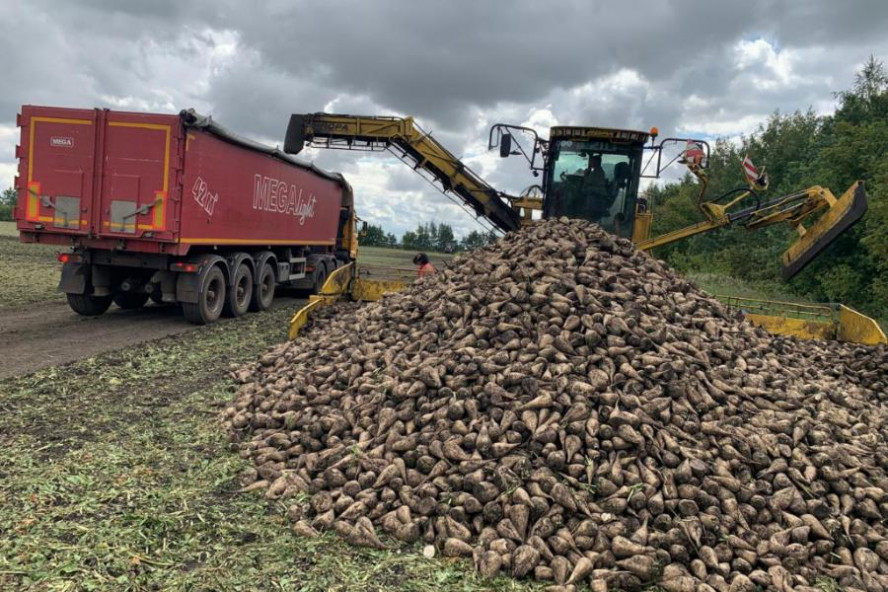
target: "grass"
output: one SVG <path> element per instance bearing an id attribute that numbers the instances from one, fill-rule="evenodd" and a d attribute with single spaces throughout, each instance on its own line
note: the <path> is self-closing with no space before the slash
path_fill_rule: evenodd
<path id="1" fill-rule="evenodd" d="M 359 251 L 358 262 L 361 273 L 373 278 L 384 279 L 407 279 L 412 280 L 416 278 L 416 267 L 412 261 L 417 252 L 412 251 L 379 247 L 361 247 Z M 443 253 L 429 252 L 428 255 L 432 264 L 437 268 L 442 268 L 457 255 Z"/>
<path id="2" fill-rule="evenodd" d="M 777 282 L 750 282 L 739 280 L 730 276 L 708 273 L 692 272 L 686 276 L 695 282 L 699 287 L 713 295 L 729 297 L 736 297 L 780 301 L 810 305 L 811 301 L 790 292 L 786 286 Z"/>
<path id="3" fill-rule="evenodd" d="M 789 291 L 788 286 L 779 282 L 750 282 L 719 274 L 694 272 L 686 274 L 688 278 L 693 280 L 699 287 L 713 295 L 721 297 L 734 297 L 774 301 L 805 305 L 806 304 L 818 304 L 818 302 L 807 299 Z M 888 317 L 876 317 L 875 321 L 884 329 L 888 329 Z M 780 315 L 785 313 L 780 311 L 790 310 L 786 307 L 776 306 L 770 314 Z"/>
<path id="4" fill-rule="evenodd" d="M 270 345 L 284 340 L 290 311 L 284 308 L 133 347 L 27 376 L 0 382 L 0 589 L 71 590 L 428 590 L 523 590 L 529 585 L 506 579 L 489 582 L 472 573 L 469 562 L 424 559 L 416 546 L 391 552 L 349 547 L 329 535 L 313 541 L 292 535 L 286 516 L 287 504 L 267 501 L 259 495 L 237 493 L 237 476 L 247 463 L 232 452 L 217 415 L 232 398 L 235 386 L 226 375 L 230 365 L 252 360 Z"/>
<path id="5" fill-rule="evenodd" d="M 57 253 L 64 249 L 58 246 L 20 243 L 14 222 L 0 222 L 0 309 L 42 301 L 56 300 L 60 302 L 64 300 L 63 295 L 56 291 L 61 267 L 55 258 Z"/>

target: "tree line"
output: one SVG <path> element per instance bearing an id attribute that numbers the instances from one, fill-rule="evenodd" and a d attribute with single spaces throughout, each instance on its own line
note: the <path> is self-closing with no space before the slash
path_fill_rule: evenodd
<path id="1" fill-rule="evenodd" d="M 368 225 L 366 232 L 362 232 L 360 239 L 361 245 L 404 249 L 418 251 L 455 252 L 469 250 L 487 245 L 496 239 L 496 235 L 490 232 L 472 231 L 461 239 L 456 238 L 453 229 L 449 224 L 429 222 L 424 224 L 418 224 L 415 230 L 405 232 L 400 242 L 393 233 L 387 232 L 379 225 Z"/>
<path id="2" fill-rule="evenodd" d="M 787 285 L 790 291 L 814 301 L 842 302 L 875 317 L 888 318 L 888 76 L 882 63 L 872 56 L 859 73 L 851 89 L 836 93 L 839 108 L 831 115 L 818 115 L 812 110 L 788 114 L 774 113 L 755 133 L 736 142 L 715 141 L 709 163 L 707 200 L 744 185 L 741 161 L 747 153 L 758 167 L 766 166 L 772 183 L 763 200 L 818 185 L 828 188 L 838 197 L 858 179 L 865 183 L 870 207 L 863 219 L 833 243 Z M 780 281 L 780 255 L 797 237 L 796 231 L 785 224 L 750 232 L 739 226 L 701 235 L 658 249 L 655 254 L 683 272 L 712 272 L 751 281 Z M 701 220 L 694 201 L 699 190 L 695 179 L 688 175 L 679 182 L 649 189 L 647 195 L 654 212 L 653 235 L 674 230 Z"/>

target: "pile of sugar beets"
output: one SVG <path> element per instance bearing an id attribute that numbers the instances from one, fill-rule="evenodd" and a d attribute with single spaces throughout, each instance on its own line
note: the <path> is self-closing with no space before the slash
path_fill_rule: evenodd
<path id="1" fill-rule="evenodd" d="M 459 259 L 436 276 L 373 304 L 332 309 L 297 340 L 276 347 L 236 374 L 242 385 L 224 419 L 240 452 L 256 466 L 242 475 L 244 490 L 262 490 L 271 500 L 307 493 L 309 502 L 289 509 L 296 533 L 309 537 L 331 528 L 352 544 L 391 547 L 402 542 L 433 546 L 445 556 L 466 556 L 485 577 L 501 574 L 550 582 L 553 590 L 661 587 L 670 592 L 780 590 L 809 590 L 836 583 L 848 590 L 888 590 L 887 357 L 885 349 L 811 342 L 771 336 L 728 313 L 718 302 L 650 256 L 588 222 L 563 220 L 541 222 Z"/>

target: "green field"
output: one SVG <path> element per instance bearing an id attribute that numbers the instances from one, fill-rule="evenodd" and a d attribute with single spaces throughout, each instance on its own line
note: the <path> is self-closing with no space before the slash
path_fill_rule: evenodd
<path id="1" fill-rule="evenodd" d="M 55 258 L 57 253 L 64 249 L 57 246 L 19 243 L 14 222 L 0 222 L 0 309 L 37 302 L 51 300 L 63 301 L 65 297 L 56 291 L 59 279 L 60 265 Z"/>
<path id="2" fill-rule="evenodd" d="M 717 274 L 705 273 L 691 273 L 686 276 L 692 280 L 701 288 L 711 294 L 719 296 L 771 300 L 800 303 L 811 303 L 790 292 L 786 286 L 775 282 L 763 282 L 756 284 Z"/>

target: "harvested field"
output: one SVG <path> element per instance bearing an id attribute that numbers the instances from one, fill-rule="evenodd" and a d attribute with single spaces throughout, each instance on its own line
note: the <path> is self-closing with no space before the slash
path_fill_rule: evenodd
<path id="1" fill-rule="evenodd" d="M 37 302 L 50 301 L 64 302 L 64 296 L 56 290 L 58 284 L 61 265 L 56 260 L 56 253 L 65 249 L 53 245 L 31 244 L 20 243 L 14 222 L 0 222 L 0 309 L 14 307 Z"/>
<path id="2" fill-rule="evenodd" d="M 406 250 L 377 247 L 366 247 L 362 246 L 359 251 L 359 266 L 362 276 L 372 279 L 387 280 L 398 280 L 413 281 L 417 276 L 417 269 L 412 260 L 416 252 Z M 442 269 L 453 259 L 454 255 L 445 253 L 429 252 L 428 255 L 432 264 L 438 269 Z"/>
<path id="3" fill-rule="evenodd" d="M 888 590 L 886 395 L 888 364 L 886 349 L 798 341 L 771 336 L 731 317 L 717 301 L 651 258 L 587 222 L 561 220 L 537 224 L 461 261 L 459 265 L 377 304 L 331 310 L 297 341 L 276 347 L 237 375 L 242 387 L 224 416 L 242 455 L 255 465 L 241 474 L 243 489 L 288 502 L 294 532 L 307 538 L 332 530 L 352 544 L 385 549 L 409 542 L 430 545 L 443 555 L 470 558 L 481 575 L 534 578 L 564 591 L 589 584 L 593 590 L 638 589 L 654 585 L 669 591 L 807 590 L 837 584 L 847 589 Z"/>

